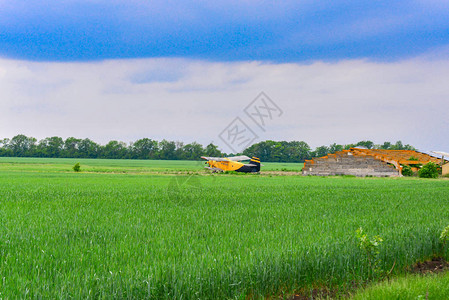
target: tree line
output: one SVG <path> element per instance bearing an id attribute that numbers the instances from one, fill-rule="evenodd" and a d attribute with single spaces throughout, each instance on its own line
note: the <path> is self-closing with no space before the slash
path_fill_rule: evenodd
<path id="1" fill-rule="evenodd" d="M 89 139 L 80 139 L 72 137 L 65 139 L 58 137 L 50 137 L 40 140 L 20 134 L 10 139 L 0 139 L 0 156 L 7 157 L 37 157 L 60 158 L 94 158 L 117 159 L 150 159 L 173 160 L 197 160 L 202 156 L 227 156 L 228 154 L 222 152 L 212 143 L 205 146 L 195 142 L 185 144 L 181 142 L 164 140 L 158 141 L 147 138 L 143 138 L 129 144 L 113 140 L 104 145 L 99 144 Z M 411 145 L 403 145 L 400 140 L 394 144 L 386 142 L 378 146 L 371 141 L 361 141 L 355 144 L 340 145 L 335 143 L 328 146 L 319 146 L 313 150 L 305 141 L 276 141 L 268 140 L 254 144 L 247 148 L 240 154 L 259 157 L 262 161 L 271 162 L 302 162 L 313 157 L 322 156 L 353 147 L 362 146 L 369 149 L 373 148 L 403 150 L 416 150 Z"/>
<path id="2" fill-rule="evenodd" d="M 293 141 L 289 142 L 283 141 L 273 141 L 269 140 L 252 145 L 243 151 L 243 154 L 250 156 L 258 156 L 262 161 L 275 162 L 303 162 L 307 159 L 324 156 L 328 154 L 343 150 L 347 150 L 353 147 L 363 147 L 369 149 L 401 150 L 416 150 L 414 147 L 408 144 L 404 145 L 400 140 L 395 143 L 385 142 L 382 144 L 376 144 L 371 141 L 361 141 L 357 143 L 343 145 L 334 143 L 328 146 L 325 145 L 317 147 L 313 150 L 310 147 L 305 141 Z"/>

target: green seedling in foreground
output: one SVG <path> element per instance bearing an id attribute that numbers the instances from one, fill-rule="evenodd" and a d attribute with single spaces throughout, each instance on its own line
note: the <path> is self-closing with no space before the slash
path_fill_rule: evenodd
<path id="1" fill-rule="evenodd" d="M 442 244 L 442 250 L 443 254 L 445 253 L 447 248 L 447 244 L 449 240 L 449 225 L 443 229 L 443 230 L 440 236 L 440 240 Z"/>
<path id="2" fill-rule="evenodd" d="M 81 170 L 80 163 L 76 163 L 73 167 L 73 170 L 76 172 L 80 172 Z"/>
<path id="3" fill-rule="evenodd" d="M 380 246 L 383 241 L 381 237 L 377 235 L 371 238 L 364 232 L 362 227 L 360 227 L 356 230 L 357 238 L 359 241 L 359 247 L 365 254 L 369 265 L 374 275 L 380 275 L 384 272 L 380 266 L 381 262 L 380 256 L 379 258 L 380 252 Z"/>

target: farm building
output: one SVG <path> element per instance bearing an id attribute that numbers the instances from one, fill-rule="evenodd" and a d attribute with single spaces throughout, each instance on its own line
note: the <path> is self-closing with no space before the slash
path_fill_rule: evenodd
<path id="1" fill-rule="evenodd" d="M 336 175 L 374 176 L 401 176 L 402 166 L 407 165 L 411 166 L 413 171 L 417 170 L 416 165 L 424 165 L 429 162 L 433 162 L 437 164 L 441 164 L 441 159 L 420 152 L 409 150 L 389 150 L 373 149 L 351 148 L 349 150 L 345 150 L 310 160 L 306 160 L 302 172 L 303 175 L 317 175 L 321 176 Z M 445 170 L 449 171 L 449 164 L 446 163 L 443 167 L 443 175 Z"/>

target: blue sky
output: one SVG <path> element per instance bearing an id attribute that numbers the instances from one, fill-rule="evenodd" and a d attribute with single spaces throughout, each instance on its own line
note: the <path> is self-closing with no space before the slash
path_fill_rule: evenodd
<path id="1" fill-rule="evenodd" d="M 257 60 L 276 62 L 294 62 L 364 58 L 389 61 L 411 57 L 446 46 L 449 42 L 449 3 L 445 1 L 248 1 L 46 1 L 40 0 L 12 1 L 0 0 L 0 57 L 40 61 L 74 61 L 129 58 L 176 57 L 222 61 Z"/>
<path id="2" fill-rule="evenodd" d="M 0 0 L 0 139 L 22 133 L 39 139 L 51 136 L 89 138 L 104 143 L 114 139 L 130 142 L 142 137 L 217 144 L 226 152 L 231 151 L 220 139 L 220 134 L 238 116 L 254 130 L 259 140 L 304 140 L 313 147 L 334 142 L 344 144 L 368 139 L 378 143 L 401 140 L 424 151 L 437 150 L 449 152 L 449 140 L 440 138 L 449 136 L 449 120 L 445 114 L 449 109 L 449 2 L 440 0 L 400 1 L 108 1 L 99 0 L 83 1 L 68 0 L 58 1 L 33 0 L 18 1 Z M 245 116 L 244 109 L 263 90 L 284 112 L 280 118 L 274 120 L 262 131 Z"/>

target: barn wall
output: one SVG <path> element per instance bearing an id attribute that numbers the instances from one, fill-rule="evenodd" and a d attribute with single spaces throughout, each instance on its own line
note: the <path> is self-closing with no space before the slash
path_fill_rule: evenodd
<path id="1" fill-rule="evenodd" d="M 319 158 L 314 158 L 313 161 L 306 161 L 303 171 L 303 175 L 316 175 L 320 176 L 341 175 L 351 175 L 363 177 L 368 176 L 384 177 L 387 176 L 400 176 L 399 170 L 398 170 L 393 166 L 371 156 L 355 156 L 350 153 L 338 153 L 335 155 L 329 155 L 329 157 Z"/>
<path id="2" fill-rule="evenodd" d="M 449 174 L 449 163 L 447 163 L 443 165 L 442 168 L 442 175 L 446 175 Z"/>

